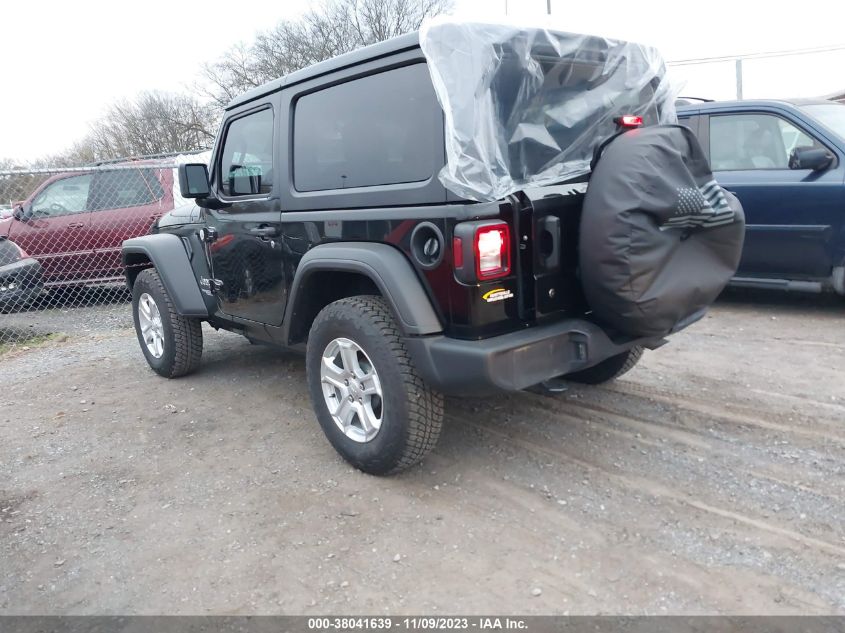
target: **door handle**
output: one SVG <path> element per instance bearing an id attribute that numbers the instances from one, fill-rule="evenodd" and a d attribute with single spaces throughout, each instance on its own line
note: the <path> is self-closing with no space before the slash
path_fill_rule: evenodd
<path id="1" fill-rule="evenodd" d="M 278 227 L 273 226 L 269 225 L 260 225 L 260 226 L 249 229 L 249 233 L 256 236 L 260 237 L 262 239 L 267 239 L 279 236 L 279 231 Z"/>
<path id="2" fill-rule="evenodd" d="M 70 228 L 84 228 L 85 224 L 83 223 L 69 223 L 68 226 Z"/>

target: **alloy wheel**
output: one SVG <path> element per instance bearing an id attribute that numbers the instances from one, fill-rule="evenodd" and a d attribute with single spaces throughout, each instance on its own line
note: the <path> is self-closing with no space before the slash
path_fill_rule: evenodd
<path id="1" fill-rule="evenodd" d="M 164 352 L 164 332 L 161 315 L 158 307 L 151 295 L 147 293 L 144 293 L 139 296 L 138 308 L 139 325 L 141 330 L 142 337 L 149 353 L 156 358 L 161 358 Z"/>
<path id="2" fill-rule="evenodd" d="M 345 338 L 338 338 L 331 341 L 326 347 L 322 355 L 320 373 L 323 395 L 330 414 L 336 425 L 346 436 L 355 441 L 363 443 L 373 440 L 379 432 L 384 417 L 384 407 L 381 384 L 375 368 L 364 350 L 352 340 Z"/>

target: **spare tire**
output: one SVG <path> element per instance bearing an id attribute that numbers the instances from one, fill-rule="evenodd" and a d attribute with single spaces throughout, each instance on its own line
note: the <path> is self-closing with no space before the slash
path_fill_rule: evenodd
<path id="1" fill-rule="evenodd" d="M 700 145 L 690 129 L 677 125 L 662 125 L 632 130 L 617 136 L 606 146 L 592 173 L 584 202 L 580 228 L 579 260 L 583 289 L 589 305 L 597 319 L 621 333 L 639 337 L 663 335 L 711 304 L 735 273 L 740 258 L 744 235 L 744 213 L 738 200 L 716 183 Z"/>

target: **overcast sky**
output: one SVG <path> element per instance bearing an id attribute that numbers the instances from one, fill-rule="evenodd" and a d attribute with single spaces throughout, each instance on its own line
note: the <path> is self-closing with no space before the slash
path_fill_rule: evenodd
<path id="1" fill-rule="evenodd" d="M 200 64 L 218 57 L 238 41 L 250 41 L 256 32 L 273 26 L 280 19 L 296 17 L 310 6 L 306 0 L 249 0 L 240 4 L 218 0 L 146 0 L 130 3 L 87 0 L 15 1 L 4 3 L 0 69 L 6 90 L 0 102 L 0 156 L 28 160 L 61 151 L 86 134 L 89 124 L 114 100 L 145 90 L 186 91 L 198 79 Z M 632 40 L 655 46 L 670 60 L 845 45 L 845 4 L 840 0 L 822 0 L 807 4 L 740 0 L 709 0 L 702 4 L 663 1 L 552 0 L 552 22 L 555 28 Z M 744 62 L 744 98 L 765 97 L 817 96 L 845 89 L 845 50 Z M 686 95 L 723 99 L 735 97 L 734 62 L 672 67 L 672 74 Z M 456 0 L 456 10 L 466 15 L 504 16 L 506 3 L 510 16 L 535 17 L 543 25 L 547 0 Z"/>

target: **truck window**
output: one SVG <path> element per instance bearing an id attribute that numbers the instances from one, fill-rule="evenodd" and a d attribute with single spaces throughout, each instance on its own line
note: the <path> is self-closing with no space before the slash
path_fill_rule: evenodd
<path id="1" fill-rule="evenodd" d="M 805 133 L 784 119 L 774 115 L 759 113 L 710 116 L 710 144 L 711 164 L 713 171 L 772 169 L 788 169 L 790 152 L 797 147 L 821 147 Z"/>
<path id="2" fill-rule="evenodd" d="M 91 174 L 86 174 L 66 178 L 53 182 L 37 195 L 32 204 L 32 212 L 43 217 L 49 217 L 73 214 L 88 211 L 87 204 L 91 179 Z"/>
<path id="3" fill-rule="evenodd" d="M 95 173 L 92 180 L 88 200 L 88 208 L 92 211 L 111 209 L 128 208 L 151 204 L 162 198 L 164 194 L 162 186 L 155 174 L 153 169 L 119 169 Z"/>
<path id="4" fill-rule="evenodd" d="M 442 139 L 442 115 L 425 64 L 415 64 L 358 79 L 303 96 L 296 103 L 294 117 L 294 186 L 299 191 L 327 190 L 425 181 L 433 175 L 432 156 L 435 150 L 435 143 Z"/>
<path id="5" fill-rule="evenodd" d="M 267 108 L 233 120 L 228 126 L 221 155 L 219 176 L 220 187 L 223 194 L 231 197 L 245 195 L 269 194 L 272 190 L 273 178 L 273 114 L 271 108 Z"/>

